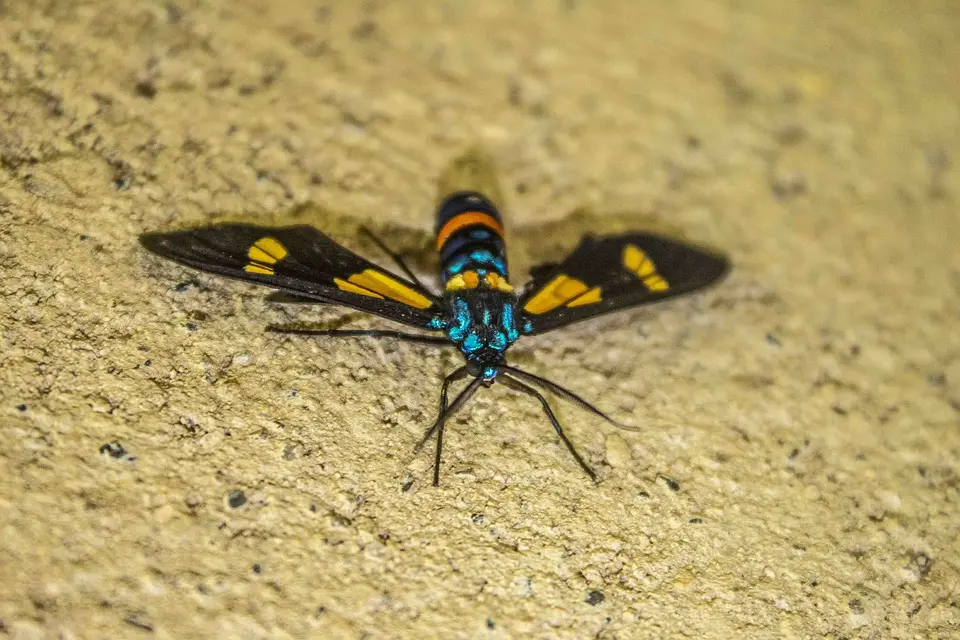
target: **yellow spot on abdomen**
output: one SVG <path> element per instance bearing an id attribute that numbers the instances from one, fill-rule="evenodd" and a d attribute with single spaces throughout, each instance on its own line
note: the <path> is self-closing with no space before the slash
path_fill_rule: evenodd
<path id="1" fill-rule="evenodd" d="M 462 274 L 458 274 L 448 280 L 445 287 L 447 291 L 456 291 L 461 290 L 466 288 L 465 280 Z"/>
<path id="2" fill-rule="evenodd" d="M 451 278 L 447 281 L 445 289 L 448 291 L 457 291 L 465 289 L 476 289 L 483 282 L 487 288 L 496 289 L 508 293 L 513 291 L 513 287 L 497 273 L 491 272 L 486 273 L 482 281 L 476 271 L 466 271 Z"/>
<path id="3" fill-rule="evenodd" d="M 490 288 L 499 290 L 508 293 L 513 292 L 513 287 L 503 278 L 498 273 L 492 272 L 488 272 L 485 277 L 487 283 Z"/>

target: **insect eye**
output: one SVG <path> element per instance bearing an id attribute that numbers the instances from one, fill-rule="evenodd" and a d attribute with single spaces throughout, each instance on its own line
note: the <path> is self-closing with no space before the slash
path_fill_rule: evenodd
<path id="1" fill-rule="evenodd" d="M 470 376 L 477 377 L 481 375 L 482 371 L 480 365 L 475 362 L 468 360 L 466 363 L 467 371 Z"/>

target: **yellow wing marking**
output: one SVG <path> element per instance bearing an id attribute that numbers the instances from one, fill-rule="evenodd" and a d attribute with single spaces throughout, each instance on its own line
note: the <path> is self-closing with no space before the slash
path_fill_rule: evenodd
<path id="1" fill-rule="evenodd" d="M 420 293 L 389 276 L 373 269 L 366 269 L 361 273 L 351 275 L 346 281 L 336 278 L 335 283 L 342 290 L 378 298 L 388 298 L 419 309 L 424 309 L 431 306 L 432 302 Z"/>
<path id="2" fill-rule="evenodd" d="M 602 298 L 600 287 L 594 287 L 587 292 L 566 303 L 566 307 L 576 307 L 600 302 Z"/>
<path id="3" fill-rule="evenodd" d="M 581 281 L 564 275 L 559 275 L 552 280 L 524 305 L 524 310 L 533 314 L 542 314 L 567 303 L 588 291 L 587 285 Z"/>
<path id="4" fill-rule="evenodd" d="M 645 252 L 634 245 L 630 244 L 624 248 L 622 256 L 622 261 L 626 269 L 630 271 L 640 278 L 644 285 L 649 291 L 658 292 L 670 290 L 669 283 L 658 273 L 655 265 Z"/>
<path id="5" fill-rule="evenodd" d="M 334 282 L 338 288 L 344 291 L 376 298 L 383 299 L 383 296 L 365 288 L 361 287 L 339 278 L 334 278 Z"/>
<path id="6" fill-rule="evenodd" d="M 274 274 L 273 266 L 283 259 L 288 254 L 288 250 L 277 239 L 267 236 L 256 241 L 248 250 L 248 257 L 251 262 L 244 267 L 246 272 L 270 275 Z"/>
<path id="7" fill-rule="evenodd" d="M 271 275 L 274 274 L 274 269 L 261 265 L 252 263 L 245 266 L 244 270 L 251 273 L 255 273 L 267 275 Z"/>

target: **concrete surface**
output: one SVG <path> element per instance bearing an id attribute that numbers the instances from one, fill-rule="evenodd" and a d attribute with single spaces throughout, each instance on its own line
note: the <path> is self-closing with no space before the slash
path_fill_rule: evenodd
<path id="1" fill-rule="evenodd" d="M 0 633 L 15 638 L 646 638 L 952 638 L 960 625 L 960 432 L 960 213 L 960 9 L 954 0 L 672 2 L 533 0 L 407 2 L 5 0 L 0 8 Z M 425 273 L 436 179 L 448 159 L 475 141 L 487 146 L 501 167 L 516 276 L 530 256 L 557 257 L 587 230 L 663 227 L 730 253 L 737 267 L 725 284 L 701 296 L 609 317 L 518 344 L 513 361 L 568 385 L 644 430 L 620 433 L 572 406 L 556 404 L 569 433 L 603 478 L 591 485 L 562 448 L 536 406 L 500 386 L 483 392 L 448 432 L 442 486 L 429 487 L 431 459 L 411 449 L 434 414 L 439 381 L 458 361 L 456 354 L 403 344 L 292 339 L 262 333 L 273 322 L 383 324 L 340 309 L 272 307 L 258 288 L 204 276 L 144 254 L 136 234 L 230 219 L 313 223 L 353 246 L 361 222 L 392 235 Z"/>

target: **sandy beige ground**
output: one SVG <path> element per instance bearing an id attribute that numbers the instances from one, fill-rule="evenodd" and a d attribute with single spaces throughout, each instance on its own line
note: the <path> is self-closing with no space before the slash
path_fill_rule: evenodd
<path id="1" fill-rule="evenodd" d="M 0 634 L 18 638 L 192 637 L 481 638 L 951 638 L 960 631 L 960 213 L 960 13 L 955 0 L 671 2 L 535 0 L 407 2 L 5 0 L 0 8 Z M 143 254 L 136 234 L 231 218 L 314 223 L 349 243 L 359 222 L 389 230 L 414 254 L 428 243 L 435 178 L 450 157 L 475 140 L 487 145 L 501 166 L 517 267 L 530 254 L 556 256 L 586 230 L 660 226 L 730 252 L 737 269 L 723 285 L 699 297 L 614 316 L 519 344 L 514 359 L 646 427 L 641 433 L 619 432 L 568 406 L 560 415 L 603 481 L 592 486 L 558 444 L 535 405 L 498 387 L 482 394 L 448 434 L 442 487 L 431 488 L 429 455 L 414 457 L 411 448 L 434 412 L 439 378 L 457 364 L 457 355 L 409 345 L 293 340 L 261 333 L 266 323 L 347 319 L 357 327 L 375 323 L 339 310 L 271 307 L 258 289 L 197 274 Z"/>

